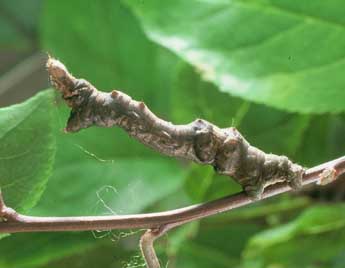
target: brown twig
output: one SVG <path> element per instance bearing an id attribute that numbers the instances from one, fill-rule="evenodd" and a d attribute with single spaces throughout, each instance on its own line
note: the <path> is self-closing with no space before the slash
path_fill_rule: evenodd
<path id="1" fill-rule="evenodd" d="M 18 213 L 14 210 L 11 208 L 7 207 L 4 201 L 1 189 L 0 190 L 0 224 L 10 222 L 17 222 L 18 220 Z M 0 232 L 1 234 L 1 230 Z"/>
<path id="2" fill-rule="evenodd" d="M 186 223 L 207 217 L 236 208 L 247 205 L 255 201 L 242 192 L 238 194 L 226 197 L 213 201 L 173 210 L 163 212 L 132 215 L 112 216 L 93 216 L 71 217 L 34 217 L 17 214 L 14 210 L 7 208 L 0 193 L 0 225 L 0 233 L 33 232 L 60 231 L 75 231 L 98 230 L 146 228 L 149 229 L 142 237 L 140 243 L 140 247 L 148 268 L 159 268 L 159 262 L 154 249 L 153 244 L 155 240 L 171 229 Z M 345 156 L 307 170 L 304 175 L 303 180 L 303 185 L 323 181 L 326 175 L 328 180 L 331 173 L 333 181 L 341 175 L 345 173 Z M 263 194 L 263 199 L 286 192 L 291 190 L 291 187 L 285 183 L 281 183 L 269 187 Z"/>
<path id="3" fill-rule="evenodd" d="M 161 230 L 161 228 L 157 229 L 148 229 L 142 236 L 140 240 L 140 249 L 143 257 L 144 257 L 146 264 L 147 268 L 161 268 L 160 263 L 156 254 L 153 244 L 155 240 L 165 233 L 165 231 Z"/>
<path id="4" fill-rule="evenodd" d="M 140 243 L 140 247 L 141 251 L 146 263 L 147 268 L 160 268 L 161 266 L 154 248 L 154 244 L 155 240 L 167 233 L 170 230 L 187 222 L 189 221 L 180 221 L 182 222 L 178 222 L 162 225 L 158 228 L 154 229 L 149 229 L 141 236 Z"/>
<path id="5" fill-rule="evenodd" d="M 58 217 L 35 217 L 18 214 L 14 214 L 11 210 L 10 214 L 7 210 L 2 210 L 2 216 L 10 218 L 7 222 L 0 222 L 0 233 L 31 232 L 64 231 L 108 230 L 115 229 L 132 229 L 139 228 L 156 229 L 163 225 L 172 224 L 178 225 L 207 217 L 256 202 L 243 192 L 241 193 L 229 196 L 212 201 L 169 211 L 153 213 L 125 215 L 103 216 Z M 332 169 L 337 170 L 333 177 L 336 178 L 345 172 L 345 156 L 329 162 L 328 162 L 307 170 L 303 178 L 303 185 L 314 183 L 320 181 L 325 170 Z M 271 186 L 267 188 L 262 197 L 263 199 L 290 191 L 292 188 L 285 183 L 279 183 Z"/>

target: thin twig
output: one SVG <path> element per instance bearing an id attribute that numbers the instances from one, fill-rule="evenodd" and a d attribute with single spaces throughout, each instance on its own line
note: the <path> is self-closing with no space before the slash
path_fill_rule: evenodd
<path id="1" fill-rule="evenodd" d="M 174 228 L 187 222 L 189 221 L 183 221 L 179 222 L 162 225 L 158 228 L 154 229 L 148 229 L 142 236 L 140 240 L 140 247 L 141 251 L 146 263 L 147 267 L 148 268 L 161 268 L 160 263 L 154 248 L 154 244 L 155 240 L 167 233 L 170 230 Z"/>
<path id="2" fill-rule="evenodd" d="M 162 232 L 158 229 L 148 229 L 142 236 L 140 240 L 140 247 L 143 258 L 144 257 L 147 268 L 159 268 L 161 267 L 153 245 L 154 241 L 162 235 Z"/>
<path id="3" fill-rule="evenodd" d="M 123 215 L 105 216 L 56 217 L 36 217 L 19 214 L 15 214 L 12 212 L 8 215 L 12 220 L 0 223 L 0 233 L 33 232 L 62 231 L 110 230 L 113 229 L 134 229 L 138 228 L 145 229 L 156 229 L 163 225 L 172 224 L 178 225 L 207 217 L 256 202 L 243 192 L 215 200 L 178 209 L 155 213 Z M 303 178 L 303 185 L 319 182 L 325 170 L 332 169 L 337 170 L 334 174 L 334 178 L 338 178 L 341 174 L 345 173 L 345 156 L 332 161 L 319 165 L 307 170 Z M 279 183 L 271 186 L 267 188 L 262 197 L 263 199 L 293 190 L 290 186 L 285 183 Z"/>
<path id="4" fill-rule="evenodd" d="M 17 220 L 18 213 L 14 210 L 11 208 L 7 207 L 3 198 L 2 192 L 0 188 L 0 226 L 2 223 L 13 222 L 17 222 L 18 218 Z M 1 234 L 1 230 L 0 232 Z"/>

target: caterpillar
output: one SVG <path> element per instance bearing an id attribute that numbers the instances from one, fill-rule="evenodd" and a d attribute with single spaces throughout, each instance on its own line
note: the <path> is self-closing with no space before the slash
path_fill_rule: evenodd
<path id="1" fill-rule="evenodd" d="M 302 178 L 305 171 L 305 168 L 289 160 L 288 157 L 265 153 L 261 150 L 255 147 L 250 145 L 248 141 L 234 128 L 227 129 L 228 136 L 224 142 L 222 152 L 217 155 L 214 165 L 215 170 L 219 173 L 233 177 L 243 188 L 246 193 L 253 199 L 260 199 L 265 188 L 271 185 L 281 182 L 287 182 L 292 189 L 299 189 L 302 185 Z"/>
<path id="2" fill-rule="evenodd" d="M 175 125 L 156 116 L 143 102 L 134 100 L 123 92 L 114 90 L 110 93 L 97 90 L 92 84 L 83 79 L 78 79 L 71 75 L 63 64 L 55 59 L 48 58 L 47 67 L 52 84 L 61 92 L 65 102 L 72 108 L 65 131 L 70 132 L 75 132 L 93 125 L 104 127 L 118 126 L 125 130 L 130 136 L 158 152 L 173 157 L 191 160 L 200 164 L 212 165 L 217 173 L 230 176 L 236 180 L 250 197 L 254 199 L 260 199 L 265 188 L 270 185 L 281 182 L 287 182 L 294 190 L 301 187 L 303 174 L 305 169 L 301 166 L 292 162 L 285 156 L 280 156 L 272 154 L 267 154 L 252 145 L 234 128 L 220 128 L 204 119 L 198 119 L 188 124 L 182 125 Z"/>

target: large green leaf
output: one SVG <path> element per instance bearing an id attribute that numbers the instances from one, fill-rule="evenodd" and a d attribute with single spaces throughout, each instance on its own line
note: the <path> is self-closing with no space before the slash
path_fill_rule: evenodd
<path id="1" fill-rule="evenodd" d="M 71 235 L 70 233 L 58 233 L 25 233 L 17 234 L 5 239 L 0 244 L 0 250 L 2 254 L 0 256 L 0 268 L 12 268 L 21 267 L 26 268 L 33 267 L 37 267 L 50 261 L 61 257 L 62 256 L 69 256 L 81 251 L 94 247 L 96 245 L 95 240 L 91 233 L 79 233 Z M 31 246 L 27 246 L 29 242 Z"/>
<path id="2" fill-rule="evenodd" d="M 222 268 L 231 267 L 236 267 L 238 264 L 238 260 L 233 258 L 229 257 L 227 253 L 222 252 L 216 249 L 191 242 L 183 243 L 180 253 L 177 257 L 175 261 L 176 263 L 174 267 L 207 268 L 212 267 Z"/>
<path id="3" fill-rule="evenodd" d="M 146 32 L 151 39 L 173 51 L 198 69 L 205 78 L 215 83 L 223 91 L 253 101 L 270 105 L 282 109 L 307 113 L 319 113 L 344 111 L 345 83 L 343 72 L 345 65 L 343 48 L 345 44 L 345 22 L 344 18 L 345 6 L 341 0 L 325 1 L 321 0 L 309 1 L 274 0 L 237 0 L 227 1 L 223 0 L 207 1 L 192 0 L 188 1 L 180 0 L 169 1 L 151 0 L 142 1 L 124 0 L 134 11 L 142 23 Z"/>
<path id="4" fill-rule="evenodd" d="M 301 145 L 296 154 L 297 159 L 302 162 L 307 166 L 311 166 L 319 164 L 341 156 L 344 154 L 345 150 L 344 133 L 345 135 L 345 120 L 340 116 L 335 115 L 331 116 L 327 115 L 321 116 L 314 116 L 310 123 L 310 126 L 305 133 L 304 137 L 300 141 Z"/>
<path id="5" fill-rule="evenodd" d="M 20 212 L 25 212 L 34 206 L 39 199 L 44 189 L 52 170 L 55 152 L 55 139 L 53 133 L 53 121 L 52 114 L 54 93 L 49 90 L 38 94 L 24 103 L 0 109 L 0 187 L 3 192 L 6 204 Z"/>
<path id="6" fill-rule="evenodd" d="M 262 228 L 258 225 L 252 224 L 239 224 L 219 225 L 201 224 L 201 228 L 197 237 L 191 239 L 187 239 L 182 246 L 176 258 L 174 267 L 238 267 L 240 261 L 241 253 L 247 241 L 250 237 Z"/>
<path id="7" fill-rule="evenodd" d="M 49 183 L 47 190 L 43 196 L 40 203 L 34 208 L 33 213 L 39 215 L 63 216 L 72 215 L 89 215 L 120 214 L 139 213 L 156 202 L 175 191 L 182 185 L 183 170 L 177 165 L 168 160 L 152 159 L 118 158 L 112 163 L 104 163 L 94 160 L 79 162 L 73 162 L 68 165 L 62 166 L 57 169 Z"/>
<path id="8" fill-rule="evenodd" d="M 344 250 L 345 227 L 344 204 L 329 206 L 317 206 L 307 210 L 295 220 L 289 223 L 258 234 L 251 239 L 245 251 L 244 258 L 246 267 L 267 267 L 271 265 L 275 265 L 279 267 L 321 267 L 330 267 L 332 263 Z"/>
<path id="9" fill-rule="evenodd" d="M 184 63 L 180 63 L 174 77 L 172 100 L 172 118 L 175 122 L 182 123 L 188 123 L 198 118 L 202 118 L 211 122 L 221 127 L 239 126 L 241 119 L 239 113 L 243 110 L 243 106 L 249 106 L 243 100 L 229 96 L 229 95 L 218 91 L 216 87 L 211 83 L 204 80 L 198 72 L 194 70 L 191 66 Z"/>
<path id="10" fill-rule="evenodd" d="M 269 220 L 272 217 L 278 217 L 282 216 L 288 217 L 292 214 L 304 209 L 312 202 L 307 197 L 297 197 L 295 196 L 291 197 L 285 196 L 285 198 L 274 198 L 248 206 L 233 210 L 227 213 L 223 213 L 216 217 L 207 218 L 206 222 L 216 224 L 229 224 L 233 222 L 244 221 L 249 221 L 259 219 Z"/>
<path id="11" fill-rule="evenodd" d="M 105 268 L 112 268 L 116 267 L 127 268 L 144 267 L 144 261 L 141 257 L 137 246 L 134 242 L 134 239 L 130 239 L 130 241 L 125 241 L 133 244 L 130 249 L 127 247 L 125 248 L 121 246 L 121 243 L 107 243 L 99 247 L 81 251 L 79 253 L 60 260 L 54 261 L 42 266 L 42 268 L 59 268 L 63 267 L 84 268 L 86 267 L 91 268 L 96 268 L 100 267 Z"/>

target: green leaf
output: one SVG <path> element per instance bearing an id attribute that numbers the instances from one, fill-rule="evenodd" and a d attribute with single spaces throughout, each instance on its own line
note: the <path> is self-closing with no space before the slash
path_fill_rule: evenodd
<path id="1" fill-rule="evenodd" d="M 265 247 L 269 246 L 289 240 L 296 236 L 304 234 L 316 234 L 329 231 L 336 230 L 345 226 L 345 220 L 344 213 L 345 204 L 338 204 L 340 205 L 326 206 L 317 206 L 304 211 L 302 215 L 298 217 L 295 221 L 280 227 L 262 233 L 256 237 L 252 239 L 250 245 L 257 247 Z"/>
<path id="2" fill-rule="evenodd" d="M 300 140 L 301 145 L 298 149 L 296 156 L 297 160 L 309 167 L 325 162 L 343 155 L 345 150 L 345 144 L 343 138 L 345 134 L 345 120 L 341 116 L 335 115 L 324 115 L 322 116 L 316 116 L 312 118 L 309 128 L 306 130 L 302 140 Z"/>
<path id="3" fill-rule="evenodd" d="M 180 63 L 177 69 L 174 79 L 172 101 L 172 118 L 175 122 L 182 123 L 188 123 L 195 120 L 197 118 L 202 118 L 211 122 L 221 127 L 228 127 L 240 124 L 238 113 L 241 109 L 244 103 L 241 99 L 232 97 L 225 93 L 219 92 L 213 84 L 202 79 L 201 75 L 190 66 L 184 63 Z"/>
<path id="4" fill-rule="evenodd" d="M 106 268 L 112 268 L 116 267 L 127 268 L 141 267 L 145 264 L 141 257 L 136 244 L 132 238 L 124 242 L 127 243 L 132 243 L 131 250 L 127 247 L 125 248 L 121 247 L 121 243 L 114 243 L 113 241 L 110 243 L 105 243 L 98 247 L 84 250 L 72 256 L 67 256 L 67 258 L 51 262 L 41 267 L 42 268 L 58 268 L 65 267 L 82 268 L 86 267 L 95 268 L 99 267 Z"/>
<path id="5" fill-rule="evenodd" d="M 288 214 L 288 215 L 295 212 L 303 209 L 307 207 L 311 202 L 308 198 L 304 197 L 298 197 L 294 196 L 289 198 L 285 197 L 269 199 L 260 203 L 256 203 L 250 206 L 240 208 L 232 211 L 228 213 L 224 213 L 212 218 L 212 217 L 205 221 L 216 224 L 228 224 L 232 222 L 243 221 L 248 221 L 263 218 L 261 219 L 266 219 L 272 216 L 279 215 L 283 216 Z"/>
<path id="6" fill-rule="evenodd" d="M 169 239 L 167 247 L 165 251 L 169 258 L 174 258 L 179 252 L 185 243 L 192 239 L 193 238 L 198 234 L 200 223 L 199 221 L 195 221 L 181 226 L 174 232 L 170 234 L 169 235 Z"/>
<path id="7" fill-rule="evenodd" d="M 230 267 L 234 267 L 238 264 L 238 260 L 230 258 L 227 254 L 215 249 L 197 244 L 198 243 L 189 242 L 188 243 L 184 243 L 180 251 L 180 253 L 176 259 L 176 263 L 175 267 L 204 268 L 214 267 L 221 268 Z"/>
<path id="8" fill-rule="evenodd" d="M 241 253 L 248 239 L 255 233 L 261 229 L 258 225 L 252 224 L 238 224 L 216 225 L 209 224 L 202 224 L 197 236 L 184 242 L 176 257 L 176 262 L 175 267 L 238 267 L 240 261 Z"/>
<path id="9" fill-rule="evenodd" d="M 342 74 L 345 65 L 343 48 L 345 44 L 345 35 L 344 6 L 341 0 L 324 1 L 320 0 L 306 2 L 285 0 L 233 1 L 218 0 L 214 1 L 184 0 L 169 1 L 151 0 L 141 1 L 123 0 L 135 13 L 140 20 L 146 32 L 151 39 L 174 52 L 201 72 L 204 77 L 217 85 L 220 90 L 245 99 L 287 110 L 308 113 L 340 112 L 345 110 L 344 100 L 345 96 L 345 78 Z"/>
<path id="10" fill-rule="evenodd" d="M 186 192 L 191 199 L 191 200 L 195 202 L 199 202 L 204 201 L 204 197 L 212 183 L 215 173 L 212 167 L 208 166 L 202 166 L 194 164 L 189 168 L 185 181 L 185 183 L 184 188 Z"/>
<path id="11" fill-rule="evenodd" d="M 182 184 L 183 170 L 176 164 L 168 160 L 152 159 L 140 159 L 130 158 L 124 159 L 118 158 L 112 163 L 106 163 L 95 160 L 80 162 L 73 162 L 68 165 L 62 166 L 57 169 L 49 183 L 47 189 L 42 198 L 40 203 L 35 207 L 32 213 L 36 215 L 53 215 L 57 216 L 86 215 L 121 214 L 138 213 L 178 189 Z"/>
<path id="12" fill-rule="evenodd" d="M 287 224 L 260 233 L 252 238 L 248 244 L 244 255 L 245 264 L 249 267 L 267 267 L 274 264 L 280 267 L 320 267 L 315 264 L 322 263 L 329 267 L 329 262 L 344 250 L 343 242 L 345 238 L 345 225 L 344 204 L 339 204 L 335 205 L 319 205 L 304 211 L 297 219 Z M 317 251 L 315 251 L 315 245 L 317 245 Z M 254 262 L 257 266 L 253 266 Z"/>
<path id="13" fill-rule="evenodd" d="M 55 145 L 55 138 L 53 134 L 53 120 L 52 115 L 54 94 L 50 90 L 39 93 L 34 97 L 23 103 L 0 109 L 0 186 L 3 193 L 6 204 L 21 213 L 25 212 L 34 206 L 41 196 L 52 170 L 56 146 Z"/>
<path id="14" fill-rule="evenodd" d="M 252 105 L 242 120 L 240 131 L 248 140 L 250 144 L 261 149 L 266 152 L 274 153 L 280 155 L 286 155 L 291 158 L 294 159 L 298 150 L 301 145 L 301 141 L 311 124 L 310 123 L 311 117 L 306 115 L 291 114 L 261 105 Z"/>
<path id="15" fill-rule="evenodd" d="M 2 253 L 0 257 L 0 268 L 7 268 L 24 267 L 22 268 L 37 267 L 62 256 L 70 256 L 78 252 L 87 250 L 87 249 L 92 248 L 99 244 L 96 243 L 94 238 L 91 233 L 77 233 L 73 234 L 60 232 L 61 233 L 26 233 L 16 234 L 3 240 L 0 244 L 0 250 Z M 30 246 L 26 245 L 30 242 Z"/>

